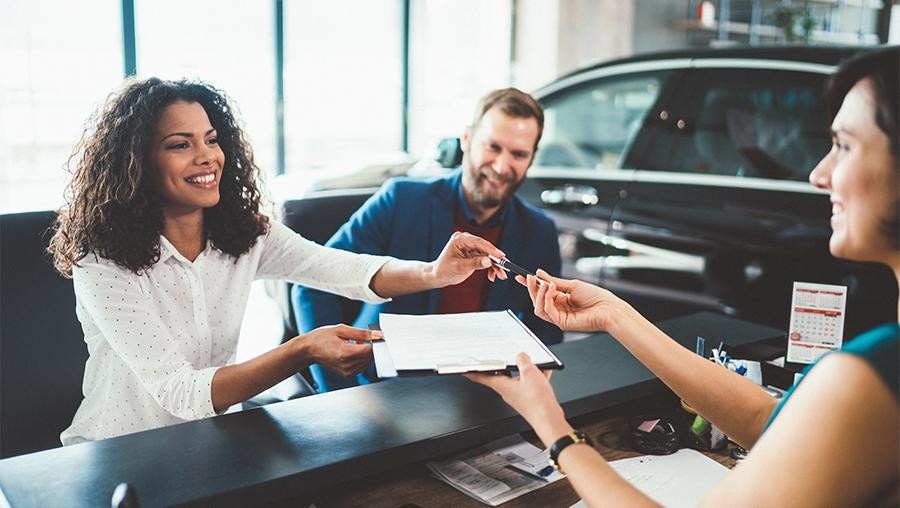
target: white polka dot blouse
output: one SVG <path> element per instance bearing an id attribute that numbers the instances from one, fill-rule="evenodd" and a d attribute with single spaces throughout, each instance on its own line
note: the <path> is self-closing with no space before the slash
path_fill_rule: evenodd
<path id="1" fill-rule="evenodd" d="M 82 325 L 89 352 L 83 383 L 84 398 L 71 425 L 60 436 L 64 445 L 116 436 L 215 415 L 211 399 L 211 381 L 217 369 L 234 361 L 241 324 L 253 279 L 283 279 L 355 299 L 375 303 L 386 301 L 369 289 L 369 281 L 389 258 L 357 254 L 320 246 L 300 236 L 276 221 L 248 252 L 236 259 L 210 245 L 191 263 L 162 236 L 160 242 L 160 260 L 140 276 L 108 260 L 94 256 L 85 257 L 73 271 L 77 315 Z"/>

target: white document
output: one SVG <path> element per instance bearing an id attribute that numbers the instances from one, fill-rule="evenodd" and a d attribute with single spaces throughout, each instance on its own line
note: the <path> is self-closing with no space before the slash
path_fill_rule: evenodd
<path id="1" fill-rule="evenodd" d="M 394 367 L 392 359 L 384 341 L 378 341 L 373 343 L 373 354 L 377 377 L 382 378 L 397 377 L 398 373 Z"/>
<path id="2" fill-rule="evenodd" d="M 847 293 L 847 287 L 843 286 L 796 282 L 793 286 L 790 325 L 788 336 L 787 361 L 799 363 L 812 363 L 826 353 L 841 346 L 842 342 Z"/>
<path id="3" fill-rule="evenodd" d="M 429 462 L 427 466 L 434 476 L 473 498 L 491 506 L 495 506 L 547 485 L 563 478 L 562 474 L 551 467 L 549 472 L 543 470 L 549 465 L 549 455 L 546 450 L 542 450 L 526 442 L 517 434 L 487 444 L 483 446 L 458 455 L 448 460 Z"/>
<path id="4" fill-rule="evenodd" d="M 728 474 L 729 469 L 699 452 L 691 449 L 682 449 L 672 455 L 662 456 L 644 456 L 614 461 L 609 463 L 622 477 L 657 503 L 668 508 L 689 507 L 696 507 L 711 488 Z M 571 507 L 587 508 L 583 500 Z"/>
<path id="5" fill-rule="evenodd" d="M 387 377 L 398 371 L 435 371 L 442 374 L 475 371 L 496 371 L 515 366 L 516 355 L 520 352 L 526 352 L 537 365 L 562 365 L 547 347 L 510 311 L 496 311 L 437 315 L 414 315 L 380 314 L 380 327 L 384 334 L 383 346 L 377 347 L 374 353 L 379 376 Z"/>

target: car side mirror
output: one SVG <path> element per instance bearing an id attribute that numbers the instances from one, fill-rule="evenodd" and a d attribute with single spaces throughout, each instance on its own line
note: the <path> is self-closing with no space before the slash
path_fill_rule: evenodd
<path id="1" fill-rule="evenodd" d="M 443 138 L 438 143 L 436 152 L 434 158 L 443 168 L 454 168 L 460 165 L 462 161 L 462 152 L 459 138 L 454 137 L 450 138 Z"/>

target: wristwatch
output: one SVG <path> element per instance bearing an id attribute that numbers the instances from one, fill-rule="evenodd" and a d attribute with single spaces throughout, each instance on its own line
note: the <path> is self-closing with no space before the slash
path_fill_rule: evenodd
<path id="1" fill-rule="evenodd" d="M 588 435 L 583 432 L 575 429 L 574 431 L 560 438 L 551 445 L 549 449 L 549 460 L 551 465 L 558 471 L 563 472 L 558 462 L 559 454 L 567 447 L 573 444 L 586 444 L 593 447 L 592 441 Z"/>

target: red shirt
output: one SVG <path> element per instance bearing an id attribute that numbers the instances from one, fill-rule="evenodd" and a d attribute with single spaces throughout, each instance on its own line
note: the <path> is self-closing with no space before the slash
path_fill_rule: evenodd
<path id="1" fill-rule="evenodd" d="M 483 311 L 486 300 L 488 288 L 487 270 L 478 270 L 467 279 L 459 284 L 442 288 L 436 312 L 438 314 L 445 314 Z M 503 227 L 499 224 L 492 227 L 484 227 L 472 224 L 467 219 L 463 211 L 457 207 L 454 222 L 454 231 L 466 232 L 483 238 L 494 245 L 498 243 Z"/>

